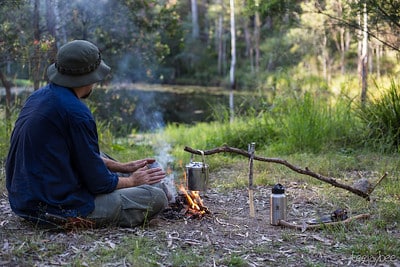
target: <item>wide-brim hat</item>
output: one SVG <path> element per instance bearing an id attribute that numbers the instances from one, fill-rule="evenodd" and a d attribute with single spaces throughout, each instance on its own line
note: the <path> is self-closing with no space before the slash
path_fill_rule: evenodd
<path id="1" fill-rule="evenodd" d="M 56 62 L 51 65 L 47 68 L 47 75 L 50 81 L 61 86 L 72 88 L 81 87 L 101 81 L 110 73 L 110 67 L 105 64 L 101 57 L 101 54 L 98 48 L 91 42 L 84 40 L 74 40 L 62 46 L 59 50 L 57 54 Z"/>

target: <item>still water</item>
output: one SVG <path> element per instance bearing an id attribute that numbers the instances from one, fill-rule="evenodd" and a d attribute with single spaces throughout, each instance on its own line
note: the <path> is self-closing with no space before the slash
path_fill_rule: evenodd
<path id="1" fill-rule="evenodd" d="M 194 124 L 198 122 L 209 122 L 215 120 L 215 116 L 225 116 L 223 113 L 229 110 L 229 90 L 225 90 L 221 88 L 212 88 L 181 86 L 168 87 L 162 86 L 143 86 L 131 85 L 133 86 L 115 87 L 109 87 L 112 89 L 96 89 L 88 100 L 88 104 L 91 108 L 97 120 L 110 122 L 115 131 L 135 129 L 138 131 L 152 131 L 163 127 L 168 124 L 178 123 L 181 124 Z M 234 101 L 238 104 L 243 98 L 237 97 Z"/>

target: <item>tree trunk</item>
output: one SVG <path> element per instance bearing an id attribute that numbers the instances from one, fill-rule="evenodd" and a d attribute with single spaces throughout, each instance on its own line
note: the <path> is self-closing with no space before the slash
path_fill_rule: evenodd
<path id="1" fill-rule="evenodd" d="M 193 39 L 198 39 L 199 37 L 199 30 L 198 13 L 198 9 L 197 0 L 191 0 L 191 5 L 192 23 L 192 35 Z"/>
<path id="2" fill-rule="evenodd" d="M 65 23 L 63 23 L 63 20 L 61 15 L 60 14 L 60 7 L 59 5 L 60 1 L 58 0 L 54 0 L 54 8 L 56 28 L 56 45 L 57 51 L 63 44 L 67 43 L 67 39 L 68 40 L 66 31 L 65 27 Z M 61 13 L 63 13 L 63 12 L 61 9 Z"/>
<path id="3" fill-rule="evenodd" d="M 323 72 L 323 76 L 326 81 L 328 80 L 328 72 L 327 68 L 328 56 L 327 39 L 327 37 L 325 31 L 323 32 L 321 48 L 322 50 L 322 57 L 321 61 Z"/>
<path id="4" fill-rule="evenodd" d="M 360 24 L 360 29 L 363 33 L 363 37 L 361 47 L 361 55 L 359 59 L 359 72 L 361 83 L 361 101 L 362 105 L 364 105 L 366 101 L 367 95 L 367 91 L 368 83 L 367 85 L 368 69 L 368 21 L 367 8 L 366 3 L 364 3 L 363 14 L 363 22 L 364 23 Z"/>
<path id="5" fill-rule="evenodd" d="M 260 57 L 260 26 L 261 28 L 260 15 L 258 10 L 259 4 L 259 0 L 255 0 L 255 4 L 257 8 L 255 12 L 254 21 L 254 41 L 255 61 L 255 71 L 258 72 L 259 72 Z"/>
<path id="6" fill-rule="evenodd" d="M 345 39 L 344 41 L 345 35 L 345 29 L 341 29 L 341 48 L 342 48 L 340 56 L 340 64 L 341 74 L 344 75 L 346 71 L 345 66 L 345 56 L 346 52 L 345 45 Z"/>
<path id="7" fill-rule="evenodd" d="M 34 1 L 33 22 L 34 36 L 34 41 L 33 48 L 34 50 L 31 63 L 33 83 L 34 83 L 34 90 L 40 89 L 39 88 L 40 84 L 40 37 L 39 18 L 40 20 L 39 8 L 40 0 L 36 0 Z"/>
<path id="8" fill-rule="evenodd" d="M 230 0 L 230 10 L 231 42 L 231 56 L 230 77 L 230 99 L 229 103 L 230 109 L 230 122 L 233 122 L 234 118 L 234 109 L 233 90 L 235 89 L 236 85 L 235 77 L 236 55 L 236 42 L 235 21 L 235 9 L 234 0 Z"/>
<path id="9" fill-rule="evenodd" d="M 218 6 L 220 6 L 221 10 L 217 13 L 219 13 L 218 16 L 217 35 L 217 39 L 218 55 L 218 71 L 219 75 L 222 75 L 223 73 L 223 66 L 224 54 L 224 50 L 223 29 L 223 11 L 224 9 L 223 2 L 222 0 L 218 0 Z"/>
<path id="10" fill-rule="evenodd" d="M 251 42 L 252 37 L 250 32 L 248 20 L 249 20 L 248 17 L 242 17 L 241 20 L 244 29 L 244 33 L 246 46 L 245 55 L 249 60 L 250 68 L 251 68 L 251 72 L 254 73 L 254 66 L 253 49 L 252 40 Z"/>
<path id="11" fill-rule="evenodd" d="M 54 39 L 55 40 L 51 42 L 51 47 L 49 47 L 48 55 L 47 57 L 48 63 L 50 63 L 55 62 L 56 58 L 56 55 L 57 51 L 61 44 L 60 43 L 59 30 L 60 18 L 58 8 L 58 0 L 46 0 L 46 21 L 47 29 L 50 34 Z"/>
<path id="12" fill-rule="evenodd" d="M 46 23 L 47 29 L 50 35 L 56 38 L 56 29 L 57 25 L 56 24 L 55 6 L 55 0 L 46 0 Z"/>
<path id="13" fill-rule="evenodd" d="M 377 78 L 379 79 L 381 75 L 380 63 L 381 55 L 381 44 L 377 43 L 376 46 L 376 68 Z"/>
<path id="14" fill-rule="evenodd" d="M 5 89 L 6 99 L 5 114 L 5 118 L 7 122 L 10 121 L 11 115 L 10 111 L 11 99 L 11 84 L 6 78 L 0 68 L 0 79 Z M 8 123 L 7 124 L 8 126 Z"/>

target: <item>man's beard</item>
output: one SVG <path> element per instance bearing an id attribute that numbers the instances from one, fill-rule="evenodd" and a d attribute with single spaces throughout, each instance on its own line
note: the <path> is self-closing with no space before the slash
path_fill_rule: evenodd
<path id="1" fill-rule="evenodd" d="M 87 94 L 81 97 L 83 99 L 85 99 L 89 97 L 92 93 L 93 89 L 91 89 Z"/>

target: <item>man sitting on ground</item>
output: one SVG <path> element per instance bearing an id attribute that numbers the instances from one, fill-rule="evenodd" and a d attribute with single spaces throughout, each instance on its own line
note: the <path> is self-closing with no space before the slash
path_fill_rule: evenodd
<path id="1" fill-rule="evenodd" d="M 134 227 L 153 217 L 165 208 L 168 203 L 165 187 L 160 183 L 165 177 L 165 173 L 160 167 L 150 168 L 146 166 L 155 162 L 155 159 L 149 158 L 123 163 L 102 156 L 99 149 L 97 127 L 90 109 L 80 100 L 90 95 L 96 83 L 103 80 L 110 72 L 110 67 L 105 64 L 97 47 L 86 40 L 76 40 L 63 45 L 58 52 L 56 62 L 48 67 L 47 72 L 50 83 L 32 94 L 27 100 L 20 113 L 12 133 L 9 152 L 6 162 L 6 184 L 11 208 L 19 216 L 35 223 L 47 223 L 50 216 L 66 218 L 84 218 L 94 222 L 98 225 L 117 225 L 127 227 Z M 123 172 L 128 175 L 118 175 Z"/>

